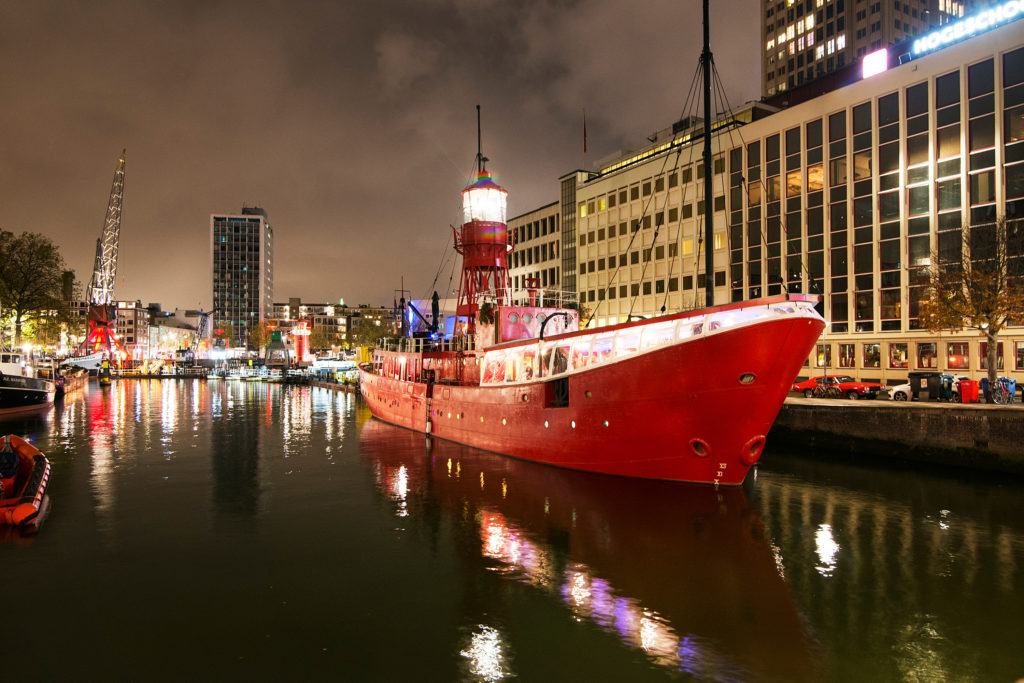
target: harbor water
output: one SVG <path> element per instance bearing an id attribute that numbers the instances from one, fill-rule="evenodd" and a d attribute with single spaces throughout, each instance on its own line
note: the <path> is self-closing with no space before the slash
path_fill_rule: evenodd
<path id="1" fill-rule="evenodd" d="M 1024 676 L 1024 521 L 1021 482 L 969 473 L 870 462 L 844 463 L 826 453 L 783 453 L 770 445 L 742 488 L 720 489 L 591 475 L 530 464 L 437 440 L 376 421 L 356 395 L 326 389 L 210 380 L 121 380 L 104 389 L 94 383 L 42 415 L 3 422 L 0 430 L 27 437 L 52 459 L 51 513 L 38 534 L 26 537 L 0 526 L 0 588 L 8 627 L 0 663 L 0 680 L 76 680 L 738 681 L 1013 681 Z"/>

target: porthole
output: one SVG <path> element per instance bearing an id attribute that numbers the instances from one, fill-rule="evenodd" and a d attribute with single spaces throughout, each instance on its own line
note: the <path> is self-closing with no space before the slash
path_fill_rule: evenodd
<path id="1" fill-rule="evenodd" d="M 528 313 L 527 313 L 523 315 L 523 319 L 524 323 L 530 323 L 532 320 L 532 315 Z"/>
<path id="2" fill-rule="evenodd" d="M 512 324 L 518 323 L 519 319 L 519 317 L 517 313 L 511 313 L 508 318 L 509 322 L 514 323 Z"/>
<path id="3" fill-rule="evenodd" d="M 575 429 L 576 427 L 576 423 L 573 419 L 573 421 L 571 421 L 571 428 Z"/>
<path id="4" fill-rule="evenodd" d="M 590 390 L 586 390 L 585 393 L 585 397 L 589 399 L 590 397 L 591 399 L 592 394 Z"/>
<path id="5" fill-rule="evenodd" d="M 544 427 L 547 428 L 549 427 L 549 423 L 546 419 L 544 422 Z"/>
<path id="6" fill-rule="evenodd" d="M 505 425 L 507 424 L 507 420 L 506 418 L 502 418 L 502 424 Z"/>
<path id="7" fill-rule="evenodd" d="M 710 454 L 711 450 L 707 442 L 699 438 L 695 438 L 690 441 L 690 446 L 694 453 L 699 457 L 706 457 Z"/>
<path id="8" fill-rule="evenodd" d="M 608 427 L 609 426 L 609 422 L 608 420 L 604 420 L 602 424 L 603 424 L 604 427 Z"/>
<path id="9" fill-rule="evenodd" d="M 754 382 L 756 378 L 753 373 L 743 373 L 739 378 L 739 382 L 742 384 L 750 384 Z"/>

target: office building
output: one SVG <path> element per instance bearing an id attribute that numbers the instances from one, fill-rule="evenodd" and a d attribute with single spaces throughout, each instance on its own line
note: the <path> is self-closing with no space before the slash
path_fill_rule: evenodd
<path id="1" fill-rule="evenodd" d="M 509 258 L 510 277 L 515 291 L 531 288 L 537 290 L 561 290 L 561 259 L 560 250 L 561 244 L 559 206 L 557 201 L 508 220 L 508 226 L 513 238 L 514 249 Z"/>
<path id="2" fill-rule="evenodd" d="M 863 378 L 902 383 L 910 370 L 939 369 L 979 377 L 986 373 L 986 345 L 976 329 L 937 334 L 922 329 L 918 316 L 931 256 L 942 244 L 958 242 L 964 225 L 989 225 L 1002 218 L 1017 222 L 1024 214 L 1024 3 L 1010 0 L 914 41 L 909 62 L 889 62 L 881 73 L 780 111 L 756 103 L 734 113 L 730 126 L 715 137 L 713 147 L 713 206 L 705 212 L 699 128 L 681 124 L 661 132 L 648 147 L 593 171 L 580 171 L 561 177 L 562 282 L 572 273 L 582 302 L 593 311 L 592 325 L 605 325 L 704 305 L 704 249 L 714 250 L 714 297 L 717 304 L 788 292 L 819 293 L 829 327 L 808 363 L 808 372 L 827 367 Z M 1000 336 L 998 362 L 1002 372 L 1024 373 L 1024 328 L 1012 327 Z M 700 226 L 707 213 L 714 221 L 706 244 Z"/>
<path id="3" fill-rule="evenodd" d="M 254 325 L 267 317 L 271 310 L 273 295 L 274 235 L 265 210 L 255 207 L 243 207 L 240 214 L 212 214 L 210 221 L 211 247 L 211 265 L 213 285 L 213 315 L 215 328 L 229 323 L 234 331 L 235 346 L 243 346 L 247 343 L 248 332 Z"/>

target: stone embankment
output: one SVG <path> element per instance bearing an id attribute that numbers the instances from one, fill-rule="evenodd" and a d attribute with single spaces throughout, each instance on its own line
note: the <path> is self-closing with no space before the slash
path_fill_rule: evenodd
<path id="1" fill-rule="evenodd" d="M 881 456 L 1024 475 L 1024 407 L 1019 402 L 1010 406 L 913 402 L 898 402 L 884 399 L 859 401 L 810 399 L 791 397 L 786 400 L 769 434 L 769 443 L 796 448 L 843 453 L 855 456 Z"/>

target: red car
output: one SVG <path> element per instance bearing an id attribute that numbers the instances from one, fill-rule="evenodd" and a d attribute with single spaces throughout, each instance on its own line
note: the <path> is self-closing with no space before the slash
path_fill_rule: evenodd
<path id="1" fill-rule="evenodd" d="M 832 393 L 854 400 L 861 398 L 876 398 L 884 386 L 878 383 L 857 381 L 853 377 L 837 375 L 829 375 L 811 378 L 802 382 L 793 384 L 791 391 L 802 392 L 805 397 L 810 398 L 816 395 L 815 391 L 816 386 L 826 390 L 832 387 Z M 827 395 L 824 391 L 819 391 L 817 395 Z"/>

